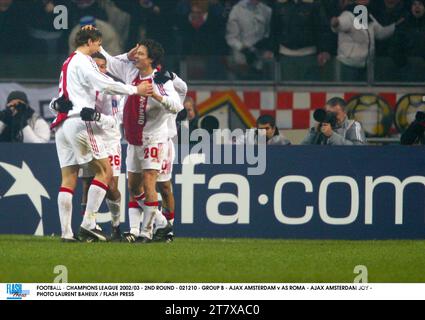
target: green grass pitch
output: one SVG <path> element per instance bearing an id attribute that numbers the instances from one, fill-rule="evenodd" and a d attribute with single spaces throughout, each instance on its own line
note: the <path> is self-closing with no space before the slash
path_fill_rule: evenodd
<path id="1" fill-rule="evenodd" d="M 0 283 L 23 282 L 52 282 L 57 275 L 53 271 L 56 265 L 65 265 L 68 269 L 68 282 L 111 283 L 132 282 L 136 283 L 157 282 L 252 282 L 256 283 L 271 282 L 283 283 L 320 282 L 352 282 L 356 276 L 353 272 L 356 265 L 367 266 L 369 282 L 425 282 L 425 241 L 342 241 L 215 239 L 199 239 L 177 238 L 173 244 L 143 244 L 107 243 L 77 244 L 61 243 L 58 238 L 21 236 L 0 236 Z"/>

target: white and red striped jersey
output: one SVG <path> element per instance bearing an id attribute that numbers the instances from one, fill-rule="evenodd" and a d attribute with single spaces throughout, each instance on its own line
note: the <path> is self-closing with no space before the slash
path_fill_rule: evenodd
<path id="1" fill-rule="evenodd" d="M 153 84 L 154 92 L 162 96 L 163 100 L 161 103 L 150 97 L 148 98 L 131 95 L 126 100 L 124 110 L 123 120 L 125 135 L 128 142 L 133 145 L 140 145 L 154 143 L 165 142 L 169 139 L 168 120 L 170 114 L 176 114 L 183 109 L 183 105 L 177 92 L 174 87 L 172 82 L 168 82 L 162 85 L 153 83 L 153 78 L 156 70 L 150 75 L 145 77 L 141 77 L 139 71 L 132 62 L 127 59 L 125 55 L 121 55 L 120 58 L 111 56 L 102 48 L 101 52 L 107 59 L 107 70 L 114 76 L 129 84 L 138 85 L 143 82 L 147 81 Z"/>
<path id="2" fill-rule="evenodd" d="M 96 111 L 102 114 L 100 123 L 105 133 L 105 137 L 109 140 L 121 140 L 120 124 L 122 123 L 123 109 L 124 106 L 123 101 L 123 97 L 118 95 L 107 95 L 97 92 L 95 94 L 96 98 L 95 107 L 96 107 Z"/>
<path id="3" fill-rule="evenodd" d="M 173 85 L 179 96 L 182 104 L 183 104 L 186 97 L 187 92 L 188 88 L 186 82 L 184 81 L 179 77 L 175 74 L 174 73 Z M 169 117 L 168 122 L 169 138 L 172 139 L 178 134 L 177 129 L 176 122 L 177 114 L 170 114 Z"/>
<path id="4" fill-rule="evenodd" d="M 75 50 L 65 62 L 62 68 L 59 86 L 59 98 L 63 95 L 73 103 L 73 108 L 68 114 L 68 116 L 79 114 L 83 108 L 95 108 L 96 96 L 93 92 L 98 91 L 105 94 L 115 95 L 119 94 L 126 95 L 130 95 L 137 94 L 137 87 L 130 85 L 126 85 L 115 81 L 110 77 L 100 72 L 94 60 L 89 56 Z"/>

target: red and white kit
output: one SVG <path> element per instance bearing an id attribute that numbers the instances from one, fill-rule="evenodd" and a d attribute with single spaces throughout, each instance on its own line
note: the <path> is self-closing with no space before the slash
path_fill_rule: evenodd
<path id="1" fill-rule="evenodd" d="M 122 156 L 121 155 L 121 135 L 120 126 L 122 122 L 124 99 L 122 96 L 114 95 L 107 95 L 96 92 L 96 111 L 102 114 L 102 118 L 108 117 L 108 121 L 103 121 L 104 126 L 101 125 L 103 132 L 102 137 L 105 144 L 107 153 L 113 172 L 113 177 L 119 177 L 121 173 Z M 95 173 L 87 166 L 84 166 L 80 172 L 80 177 L 94 177 Z"/>
<path id="2" fill-rule="evenodd" d="M 169 117 L 167 121 L 168 127 L 168 156 L 163 163 L 162 167 L 157 180 L 159 182 L 163 182 L 170 181 L 172 177 L 173 166 L 175 155 L 175 148 L 173 139 L 178 135 L 176 123 L 177 114 L 169 114 Z M 180 98 L 181 103 L 183 104 L 186 97 L 187 92 L 188 88 L 186 82 L 181 79 L 181 78 L 174 74 L 173 85 L 178 94 Z"/>
<path id="3" fill-rule="evenodd" d="M 170 114 L 176 114 L 183 109 L 182 102 L 171 81 L 164 84 L 154 84 L 153 79 L 156 70 L 150 75 L 145 77 L 141 77 L 138 70 L 131 61 L 125 58 L 112 57 L 107 52 L 102 49 L 101 52 L 107 59 L 108 71 L 112 74 L 125 82 L 136 86 L 145 81 L 153 84 L 153 89 L 155 93 L 162 96 L 163 100 L 161 103 L 150 97 L 148 98 L 135 95 L 129 96 L 125 101 L 123 120 L 125 136 L 128 144 L 126 164 L 128 172 L 139 173 L 146 169 L 161 170 L 164 162 L 168 156 L 168 142 L 169 138 L 168 121 Z"/>
<path id="4" fill-rule="evenodd" d="M 52 126 L 57 128 L 56 135 L 56 143 L 58 156 L 61 168 L 76 165 L 83 165 L 88 163 L 95 159 L 103 159 L 108 157 L 107 148 L 103 137 L 104 133 L 104 128 L 111 128 L 115 126 L 115 120 L 108 117 L 102 117 L 100 123 L 83 121 L 80 117 L 80 113 L 83 108 L 95 108 L 96 102 L 96 95 L 94 90 L 98 91 L 104 94 L 115 95 L 113 94 L 132 95 L 137 94 L 137 87 L 130 85 L 126 85 L 115 81 L 106 75 L 100 72 L 96 64 L 92 58 L 80 52 L 76 51 L 66 60 L 62 68 L 61 76 L 59 86 L 59 97 L 64 96 L 73 103 L 73 108 L 67 115 L 59 114 Z"/>

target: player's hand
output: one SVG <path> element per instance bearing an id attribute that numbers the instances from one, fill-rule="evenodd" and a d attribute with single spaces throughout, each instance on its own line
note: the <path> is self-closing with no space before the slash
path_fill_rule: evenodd
<path id="1" fill-rule="evenodd" d="M 80 111 L 80 116 L 83 121 L 99 121 L 101 117 L 101 114 L 94 109 L 90 108 L 83 108 L 81 112 Z"/>
<path id="2" fill-rule="evenodd" d="M 73 105 L 71 101 L 67 99 L 63 96 L 61 96 L 61 97 L 55 100 L 52 105 L 52 108 L 56 111 L 60 113 L 67 113 L 71 110 L 73 109 Z"/>
<path id="3" fill-rule="evenodd" d="M 323 123 L 321 127 L 321 131 L 325 136 L 329 138 L 330 137 L 332 136 L 333 132 L 331 125 L 328 123 Z"/>
<path id="4" fill-rule="evenodd" d="M 138 91 L 138 95 L 146 97 L 148 97 L 152 96 L 153 92 L 153 87 L 151 83 L 147 82 L 143 82 L 137 86 Z"/>
<path id="5" fill-rule="evenodd" d="M 155 73 L 154 78 L 154 82 L 157 84 L 165 84 L 166 82 L 174 80 L 175 76 L 173 73 L 165 70 L 164 71 L 160 71 Z"/>
<path id="6" fill-rule="evenodd" d="M 334 29 L 339 27 L 340 23 L 339 18 L 337 17 L 332 17 L 331 22 L 331 27 L 334 28 Z"/>
<path id="7" fill-rule="evenodd" d="M 127 56 L 130 61 L 135 61 L 135 57 L 138 49 L 139 49 L 140 45 L 138 43 L 136 46 L 127 53 Z"/>
<path id="8" fill-rule="evenodd" d="M 13 119 L 13 113 L 11 109 L 10 108 L 6 108 L 5 110 L 0 111 L 0 121 L 4 123 L 6 125 L 10 125 Z"/>
<path id="9" fill-rule="evenodd" d="M 331 58 L 330 54 L 327 52 L 323 52 L 319 54 L 318 53 L 317 59 L 318 61 L 318 65 L 321 67 L 323 67 Z"/>

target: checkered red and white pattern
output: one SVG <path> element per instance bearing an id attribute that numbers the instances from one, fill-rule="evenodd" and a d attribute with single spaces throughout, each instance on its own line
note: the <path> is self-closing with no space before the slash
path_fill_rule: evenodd
<path id="1" fill-rule="evenodd" d="M 343 98 L 347 101 L 361 93 L 349 92 L 344 93 L 322 92 L 304 92 L 282 91 L 246 91 L 235 91 L 255 118 L 260 115 L 267 114 L 273 115 L 276 119 L 277 125 L 280 129 L 306 129 L 314 126 L 313 114 L 316 109 L 323 108 L 328 100 L 333 97 L 339 97 Z M 187 93 L 191 97 L 195 100 L 196 104 L 200 104 L 220 92 L 214 91 L 194 90 Z M 404 95 L 391 92 L 378 93 L 378 95 L 387 101 L 391 107 L 395 108 L 399 98 Z"/>

